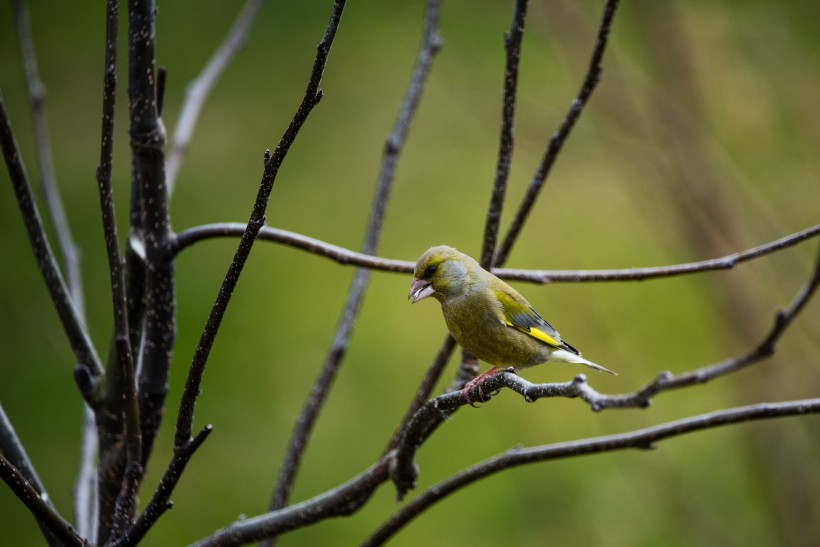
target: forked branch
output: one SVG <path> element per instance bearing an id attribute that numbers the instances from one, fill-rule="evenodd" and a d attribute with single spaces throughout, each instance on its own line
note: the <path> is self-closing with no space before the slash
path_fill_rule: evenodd
<path id="1" fill-rule="evenodd" d="M 637 281 L 677 276 L 710 271 L 729 270 L 740 264 L 789 248 L 820 235 L 820 224 L 808 228 L 758 246 L 721 257 L 699 261 L 664 266 L 595 270 L 532 270 L 501 268 L 494 268 L 492 272 L 502 279 L 542 284 L 555 283 Z M 343 265 L 352 265 L 390 273 L 412 273 L 416 262 L 371 256 L 290 231 L 266 226 L 259 231 L 258 239 L 274 243 L 278 243 L 329 259 Z M 240 237 L 247 226 L 241 223 L 216 223 L 186 229 L 178 234 L 171 243 L 172 252 L 177 253 L 198 242 L 215 238 Z"/>
<path id="2" fill-rule="evenodd" d="M 336 0 L 324 36 L 317 47 L 317 52 L 305 94 L 294 116 L 273 153 L 266 156 L 264 172 L 250 218 L 217 296 L 194 354 L 180 405 L 176 427 L 175 450 L 181 450 L 191 442 L 191 433 L 194 411 L 199 394 L 199 389 L 207 361 L 221 322 L 257 235 L 264 222 L 268 202 L 278 171 L 298 133 L 311 111 L 321 101 L 322 93 L 319 87 L 331 47 L 344 9 L 345 0 Z"/>
<path id="3" fill-rule="evenodd" d="M 703 383 L 739 370 L 761 361 L 773 354 L 777 343 L 794 319 L 812 297 L 820 283 L 820 252 L 809 279 L 797 294 L 789 307 L 777 313 L 772 328 L 758 345 L 747 353 L 718 363 L 675 375 L 668 372 L 661 373 L 656 379 L 633 393 L 617 395 L 607 395 L 597 392 L 587 383 L 585 375 L 580 374 L 573 381 L 561 383 L 533 384 L 506 370 L 489 378 L 479 386 L 475 386 L 470 394 L 469 400 L 488 400 L 503 387 L 521 394 L 528 403 L 544 397 L 578 397 L 587 402 L 595 412 L 609 408 L 645 408 L 650 404 L 652 397 L 662 392 Z M 395 460 L 391 466 L 391 474 L 400 499 L 414 486 L 416 478 L 415 453 L 434 430 L 458 409 L 469 402 L 460 392 L 452 392 L 435 398 L 424 404 L 410 421 L 397 447 Z"/>
<path id="4" fill-rule="evenodd" d="M 528 0 L 516 0 L 510 30 L 505 34 L 504 41 L 506 55 L 502 115 L 496 170 L 486 215 L 480 263 L 486 269 L 490 269 L 496 264 L 494 257 L 501 215 L 511 166 L 514 147 L 514 129 L 518 76 L 522 42 L 528 4 Z"/>
<path id="5" fill-rule="evenodd" d="M 589 99 L 599 82 L 603 70 L 601 64 L 618 4 L 618 0 L 608 0 L 604 8 L 604 12 L 588 68 L 580 90 L 570 107 L 559 129 L 552 135 L 547 148 L 526 192 L 504 239 L 496 254 L 495 265 L 503 265 L 507 260 L 514 244 L 518 237 L 562 148 Z"/>
<path id="6" fill-rule="evenodd" d="M 15 467 L 4 457 L 0 454 L 0 477 L 28 508 L 42 525 L 66 546 L 77 547 L 84 547 L 88 544 L 79 536 L 73 528 L 38 492 L 26 479 L 19 470 Z"/>
<path id="7" fill-rule="evenodd" d="M 311 433 L 326 399 L 336 375 L 342 364 L 369 283 L 370 271 L 361 267 L 356 272 L 347 296 L 331 346 L 294 427 L 278 477 L 269 508 L 273 510 L 283 507 L 287 501 Z M 409 84 L 392 130 L 385 141 L 381 166 L 375 190 L 361 254 L 369 257 L 377 252 L 384 218 L 400 154 L 405 144 L 412 120 L 420 102 L 423 89 L 431 68 L 433 60 L 441 45 L 438 27 L 440 0 L 429 0 L 425 7 L 424 28 L 420 48 Z"/>
<path id="8" fill-rule="evenodd" d="M 776 403 L 764 403 L 728 409 L 691 417 L 625 433 L 527 448 L 515 448 L 476 464 L 427 489 L 412 501 L 400 509 L 361 544 L 367 547 L 382 545 L 413 519 L 439 501 L 467 486 L 496 473 L 522 465 L 559 459 L 626 449 L 652 449 L 661 441 L 694 432 L 738 423 L 820 413 L 820 398 Z"/>

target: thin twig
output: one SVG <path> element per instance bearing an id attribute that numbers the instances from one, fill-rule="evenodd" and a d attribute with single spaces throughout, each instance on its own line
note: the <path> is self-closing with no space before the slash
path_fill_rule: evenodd
<path id="1" fill-rule="evenodd" d="M 268 226 L 264 226 L 259 232 L 258 239 L 282 244 L 328 258 L 342 265 L 351 265 L 383 271 L 402 273 L 412 273 L 415 264 L 407 261 L 386 259 L 351 250 L 293 232 Z M 187 229 L 177 234 L 172 243 L 171 250 L 175 254 L 198 242 L 216 238 L 231 238 L 240 237 L 246 229 L 246 224 L 235 222 L 226 222 L 203 225 Z"/>
<path id="2" fill-rule="evenodd" d="M 744 251 L 709 260 L 665 266 L 606 270 L 571 270 L 565 271 L 500 269 L 495 271 L 496 274 L 508 280 L 529 282 L 543 284 L 561 282 L 599 282 L 622 281 L 637 281 L 662 278 L 708 271 L 725 270 L 731 269 L 741 263 L 779 251 L 820 235 L 820 224 Z"/>
<path id="3" fill-rule="evenodd" d="M 774 354 L 778 342 L 791 323 L 811 298 L 820 284 L 820 254 L 819 252 L 812 276 L 800 290 L 789 307 L 776 313 L 772 327 L 763 340 L 754 348 L 745 354 L 690 371 L 678 374 L 662 372 L 652 381 L 634 393 L 615 396 L 603 396 L 584 383 L 580 396 L 592 406 L 593 410 L 601 410 L 605 408 L 642 407 L 648 406 L 652 398 L 660 392 L 704 383 L 752 365 Z"/>
<path id="4" fill-rule="evenodd" d="M 486 216 L 481 255 L 479 262 L 486 269 L 491 269 L 494 265 L 495 248 L 511 164 L 514 144 L 514 123 L 520 55 L 528 4 L 527 0 L 516 0 L 510 30 L 505 34 L 504 41 L 506 56 L 501 132 L 495 177 Z"/>
<path id="5" fill-rule="evenodd" d="M 298 418 L 282 464 L 270 505 L 270 510 L 279 509 L 286 504 L 309 437 L 335 377 L 343 361 L 369 281 L 370 271 L 361 267 L 356 272 L 343 309 L 333 341 L 318 377 Z M 384 152 L 362 250 L 363 256 L 376 254 L 384 217 L 400 153 L 403 147 L 434 57 L 441 45 L 438 29 L 440 0 L 430 0 L 426 5 L 423 37 L 410 82 L 392 131 L 385 141 Z"/>
<path id="6" fill-rule="evenodd" d="M 189 443 L 190 439 L 195 406 L 199 395 L 199 389 L 211 348 L 240 275 L 258 233 L 264 223 L 266 207 L 279 169 L 291 145 L 314 106 L 321 100 L 322 94 L 319 86 L 327 59 L 341 18 L 345 0 L 336 0 L 324 36 L 318 46 L 313 68 L 304 97 L 294 116 L 272 155 L 266 159 L 264 172 L 253 210 L 228 271 L 224 279 L 196 349 L 189 371 L 181 402 L 176 426 L 175 449 L 179 449 Z"/>
<path id="7" fill-rule="evenodd" d="M 102 374 L 103 368 L 73 301 L 70 296 L 47 238 L 16 143 L 2 96 L 0 94 L 0 142 L 12 185 L 36 261 L 78 363 L 77 367 L 86 375 L 91 385 Z M 87 390 L 82 394 L 93 407 L 93 393 Z"/>
<path id="8" fill-rule="evenodd" d="M 264 0 L 248 0 L 240 11 L 229 32 L 201 72 L 187 87 L 185 97 L 174 133 L 166 164 L 166 184 L 169 196 L 173 193 L 178 172 L 185 154 L 188 149 L 200 112 L 212 89 L 228 65 L 247 39 L 250 27 Z"/>
<path id="9" fill-rule="evenodd" d="M 2 404 L 0 404 L 0 454 L 4 455 L 28 482 L 37 493 L 39 497 L 47 503 L 51 503 L 50 498 L 32 463 L 27 454 L 24 447 L 4 410 Z"/>
<path id="10" fill-rule="evenodd" d="M 490 377 L 480 386 L 474 386 L 469 399 L 487 401 L 500 389 L 507 388 L 519 393 L 528 402 L 547 397 L 578 397 L 587 402 L 595 412 L 610 408 L 644 408 L 650 405 L 652 397 L 664 391 L 703 383 L 746 367 L 770 357 L 775 351 L 776 345 L 791 323 L 811 298 L 820 283 L 820 252 L 817 261 L 809 279 L 797 294 L 788 308 L 777 313 L 772 328 L 755 348 L 745 354 L 714 364 L 676 375 L 666 372 L 661 373 L 655 380 L 633 393 L 614 395 L 601 394 L 588 385 L 585 374 L 579 374 L 573 381 L 560 383 L 534 384 L 519 377 L 510 369 Z M 469 401 L 458 392 L 441 395 L 425 403 L 410 421 L 397 448 L 395 460 L 391 466 L 391 476 L 396 485 L 399 500 L 414 486 L 417 472 L 414 461 L 416 452 L 432 431 L 457 410 Z"/>
<path id="11" fill-rule="evenodd" d="M 183 447 L 179 450 L 175 450 L 172 459 L 146 507 L 131 527 L 122 534 L 113 545 L 113 547 L 130 547 L 138 544 L 156 522 L 173 504 L 169 500 L 174 489 L 192 456 L 210 434 L 213 429 L 211 425 L 207 425 Z"/>
<path id="12" fill-rule="evenodd" d="M 550 283 L 575 282 L 636 281 L 711 271 L 731 269 L 740 264 L 796 245 L 806 240 L 820 235 L 820 224 L 753 248 L 721 257 L 702 261 L 664 266 L 601 270 L 533 270 L 494 268 L 492 272 L 503 279 L 542 284 Z M 357 252 L 316 239 L 289 231 L 265 226 L 259 232 L 258 239 L 282 244 L 330 259 L 342 265 L 352 265 L 390 273 L 412 273 L 416 262 L 376 257 Z M 216 223 L 187 229 L 177 234 L 172 244 L 173 253 L 177 253 L 195 243 L 214 238 L 241 236 L 247 225 L 240 223 Z"/>
<path id="13" fill-rule="evenodd" d="M 62 254 L 69 291 L 80 319 L 85 321 L 85 315 L 80 258 L 80 252 L 74 240 L 56 180 L 46 117 L 45 113 L 46 89 L 40 78 L 33 40 L 30 28 L 27 7 L 21 0 L 13 0 L 11 4 L 14 13 L 15 27 L 18 36 L 32 114 L 36 155 L 41 177 L 41 186 L 51 220 L 53 224 L 59 250 Z"/>
<path id="14" fill-rule="evenodd" d="M 42 502 L 53 506 L 44 485 L 37 474 L 33 464 L 26 452 L 22 443 L 12 425 L 1 404 L 0 405 L 0 453 L 16 470 L 21 478 L 24 479 Z M 39 518 L 35 512 L 35 519 L 49 546 L 62 547 L 63 544 L 51 529 L 51 524 Z"/>
<path id="15" fill-rule="evenodd" d="M 365 471 L 344 484 L 310 499 L 276 511 L 238 521 L 195 543 L 194 547 L 231 547 L 249 543 L 297 529 L 328 518 L 352 514 L 365 504 L 377 487 L 388 480 L 388 468 L 390 455 L 386 455 Z"/>
<path id="16" fill-rule="evenodd" d="M 0 454 L 0 477 L 14 493 L 30 510 L 38 521 L 45 524 L 50 532 L 65 545 L 80 547 L 87 546 L 86 542 L 78 535 L 69 522 L 62 518 L 52 506 L 45 499 L 41 498 L 37 491 L 26 479 L 21 472 L 4 457 Z"/>
<path id="17" fill-rule="evenodd" d="M 104 63 L 100 163 L 96 171 L 105 244 L 109 267 L 114 329 L 113 352 L 116 357 L 117 364 L 108 368 L 111 373 L 115 367 L 118 373 L 109 375 L 110 411 L 118 415 L 124 414 L 126 438 L 126 469 L 124 483 L 114 511 L 120 518 L 113 523 L 115 538 L 118 530 L 123 530 L 133 515 L 136 493 L 143 474 L 140 418 L 136 391 L 132 349 L 130 345 L 124 263 L 120 249 L 111 179 L 113 156 L 116 83 L 116 68 L 118 25 L 118 0 L 109 0 L 107 4 L 106 51 Z"/>
<path id="18" fill-rule="evenodd" d="M 553 135 L 537 170 L 534 175 L 505 237 L 496 255 L 495 265 L 503 265 L 507 260 L 514 244 L 518 237 L 548 175 L 564 144 L 592 93 L 599 83 L 602 71 L 601 62 L 607 44 L 610 31 L 618 4 L 618 0 L 609 0 L 605 6 L 603 18 L 599 28 L 595 47 L 590 60 L 589 67 L 580 90 L 572 104 L 560 127 Z"/>
<path id="19" fill-rule="evenodd" d="M 660 441 L 690 433 L 738 423 L 776 418 L 820 413 L 820 398 L 776 403 L 764 403 L 728 409 L 686 418 L 631 432 L 528 448 L 516 448 L 478 463 L 427 489 L 416 498 L 398 511 L 361 544 L 371 547 L 382 545 L 414 518 L 440 500 L 469 485 L 501 471 L 526 464 L 626 449 L 651 449 Z"/>

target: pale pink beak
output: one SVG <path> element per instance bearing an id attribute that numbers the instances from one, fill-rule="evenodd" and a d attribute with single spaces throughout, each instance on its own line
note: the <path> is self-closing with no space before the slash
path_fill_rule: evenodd
<path id="1" fill-rule="evenodd" d="M 417 279 L 414 279 L 413 283 L 407 297 L 413 301 L 410 303 L 415 303 L 428 297 L 434 294 L 435 291 L 429 282 Z"/>

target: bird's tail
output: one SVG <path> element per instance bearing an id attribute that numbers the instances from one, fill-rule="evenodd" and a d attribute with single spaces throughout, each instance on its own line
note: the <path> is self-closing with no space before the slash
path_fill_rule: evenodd
<path id="1" fill-rule="evenodd" d="M 569 363 L 580 364 L 601 372 L 605 372 L 610 374 L 617 375 L 617 373 L 590 361 L 585 359 L 579 355 L 563 349 L 557 349 L 551 353 L 550 360 Z"/>

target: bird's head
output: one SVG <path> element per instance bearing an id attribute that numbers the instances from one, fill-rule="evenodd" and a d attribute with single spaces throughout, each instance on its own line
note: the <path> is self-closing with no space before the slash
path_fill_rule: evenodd
<path id="1" fill-rule="evenodd" d="M 449 246 L 437 246 L 429 249 L 422 254 L 415 267 L 414 280 L 408 295 L 411 303 L 415 303 L 432 295 L 440 301 L 450 296 L 460 294 L 466 287 L 471 272 L 480 271 L 481 269 L 477 262 L 468 256 Z"/>

